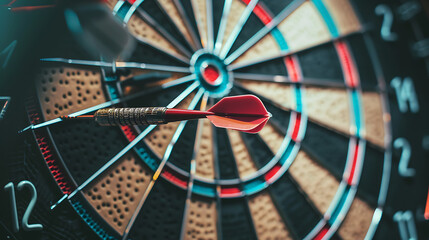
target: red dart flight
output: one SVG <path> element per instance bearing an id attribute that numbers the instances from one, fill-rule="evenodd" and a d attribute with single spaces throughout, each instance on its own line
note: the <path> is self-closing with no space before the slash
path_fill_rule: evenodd
<path id="1" fill-rule="evenodd" d="M 215 126 L 237 130 L 250 133 L 257 133 L 263 128 L 271 116 L 271 115 L 266 109 L 260 99 L 253 95 L 245 95 L 241 96 L 229 97 L 223 99 L 211 108 L 208 110 L 216 114 L 207 116 L 207 117 Z"/>
<path id="2" fill-rule="evenodd" d="M 166 109 L 165 117 L 168 122 L 182 120 L 187 120 L 206 117 L 217 127 L 226 128 L 251 133 L 257 133 L 263 128 L 271 116 L 272 115 L 268 112 L 260 99 L 253 95 L 243 95 L 239 96 L 226 97 L 217 103 L 207 111 L 202 111 L 178 109 Z"/>
<path id="3" fill-rule="evenodd" d="M 170 122 L 189 120 L 203 118 L 207 118 L 217 127 L 237 130 L 249 133 L 257 133 L 263 128 L 271 116 L 259 98 L 253 95 L 242 95 L 240 96 L 225 97 L 207 111 L 203 111 L 157 107 L 127 108 L 117 108 L 101 109 L 96 111 L 94 115 L 84 115 L 72 117 L 66 116 L 60 118 L 64 120 L 71 119 L 93 119 L 102 126 L 131 125 L 140 125 L 163 124 Z"/>

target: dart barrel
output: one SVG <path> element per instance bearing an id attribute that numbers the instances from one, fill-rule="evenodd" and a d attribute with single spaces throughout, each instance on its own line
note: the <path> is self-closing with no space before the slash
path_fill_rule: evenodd
<path id="1" fill-rule="evenodd" d="M 164 124 L 168 122 L 165 119 L 165 113 L 168 108 L 162 107 L 144 107 L 140 108 L 115 108 L 101 109 L 95 112 L 94 116 L 95 120 L 98 124 L 102 126 L 135 125 L 141 125 Z"/>

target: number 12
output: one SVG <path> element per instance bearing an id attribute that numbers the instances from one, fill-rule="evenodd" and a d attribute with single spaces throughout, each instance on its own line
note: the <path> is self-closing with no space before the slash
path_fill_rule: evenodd
<path id="1" fill-rule="evenodd" d="M 36 203 L 37 199 L 37 194 L 36 189 L 32 183 L 28 181 L 24 180 L 17 185 L 17 190 L 21 190 L 25 187 L 29 188 L 31 192 L 31 199 L 24 213 L 22 220 L 22 227 L 25 231 L 38 230 L 42 230 L 43 226 L 40 224 L 29 224 L 28 221 L 31 213 Z M 5 185 L 4 190 L 9 193 L 10 202 L 11 202 L 12 219 L 12 223 L 14 232 L 18 232 L 19 230 L 18 216 L 16 204 L 16 200 L 14 186 L 12 182 Z"/>

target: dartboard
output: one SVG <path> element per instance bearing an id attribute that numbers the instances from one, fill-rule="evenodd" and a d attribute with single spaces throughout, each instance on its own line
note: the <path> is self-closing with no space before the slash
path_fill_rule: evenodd
<path id="1" fill-rule="evenodd" d="M 427 239 L 429 235 L 429 157 L 428 98 L 429 81 L 429 4 L 424 1 L 284 0 L 110 0 L 93 2 L 49 1 L 40 6 L 27 5 L 19 1 L 8 2 L 0 14 L 4 27 L 1 42 L 0 117 L 2 190 L 1 235 L 10 239 L 334 239 Z M 256 134 L 215 127 L 207 118 L 156 125 L 101 126 L 92 121 L 66 121 L 64 117 L 77 117 L 110 107 L 163 107 L 205 111 L 224 98 L 238 95 L 253 95 L 260 99 L 270 114 L 267 124 Z M 6 33 L 18 28 L 17 33 Z"/>

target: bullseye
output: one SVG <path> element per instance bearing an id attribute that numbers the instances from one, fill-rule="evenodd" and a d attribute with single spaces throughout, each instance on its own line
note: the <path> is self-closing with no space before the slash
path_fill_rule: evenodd
<path id="1" fill-rule="evenodd" d="M 202 72 L 202 76 L 204 80 L 208 83 L 212 85 L 218 85 L 220 74 L 219 69 L 215 66 L 207 64 L 203 64 L 202 68 L 203 68 L 201 72 Z"/>
<path id="2" fill-rule="evenodd" d="M 228 70 L 223 60 L 217 56 L 203 49 L 198 51 L 192 56 L 191 61 L 191 71 L 195 73 L 197 79 L 200 83 L 203 88 L 209 93 L 211 97 L 224 97 L 228 95 L 232 86 L 232 74 Z"/>

